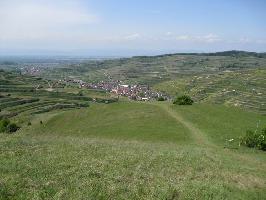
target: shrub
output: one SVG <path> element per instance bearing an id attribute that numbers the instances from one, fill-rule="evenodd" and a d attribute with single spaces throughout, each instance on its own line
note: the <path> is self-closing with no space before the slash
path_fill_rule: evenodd
<path id="1" fill-rule="evenodd" d="M 190 98 L 192 97 L 185 95 L 178 97 L 174 100 L 173 104 L 182 105 L 191 105 L 195 102 Z"/>
<path id="2" fill-rule="evenodd" d="M 241 139 L 241 144 L 251 148 L 257 148 L 261 150 L 266 151 L 266 128 L 262 130 L 263 131 L 257 133 L 257 132 L 249 130 L 247 131 L 245 136 L 242 138 Z"/>
<path id="3" fill-rule="evenodd" d="M 79 91 L 78 94 L 78 96 L 83 96 L 83 92 L 81 91 Z"/>
<path id="4" fill-rule="evenodd" d="M 16 132 L 19 128 L 15 123 L 11 123 L 10 120 L 6 119 L 2 119 L 1 121 L 0 119 L 0 132 L 12 133 Z"/>
<path id="5" fill-rule="evenodd" d="M 0 120 L 0 132 L 6 132 L 7 127 L 10 123 L 11 122 L 7 119 L 4 119 Z"/>
<path id="6" fill-rule="evenodd" d="M 8 124 L 8 125 L 6 129 L 7 134 L 8 133 L 12 133 L 16 132 L 19 128 L 15 123 L 12 123 Z"/>
<path id="7" fill-rule="evenodd" d="M 165 101 L 165 98 L 161 96 L 157 98 L 157 101 Z"/>

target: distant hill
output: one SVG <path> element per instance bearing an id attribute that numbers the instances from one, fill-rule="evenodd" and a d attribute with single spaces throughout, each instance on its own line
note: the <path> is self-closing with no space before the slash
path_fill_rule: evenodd
<path id="1" fill-rule="evenodd" d="M 201 55 L 214 56 L 229 56 L 240 57 L 244 57 L 251 56 L 261 58 L 266 58 L 266 53 L 261 53 L 253 52 L 241 51 L 233 50 L 231 51 L 227 51 L 221 52 L 211 53 L 203 54 Z"/>
<path id="2" fill-rule="evenodd" d="M 132 58 L 134 58 L 157 57 L 173 56 L 182 55 L 190 55 L 207 56 L 224 56 L 241 57 L 246 57 L 251 56 L 261 58 L 266 58 L 266 54 L 265 52 L 263 53 L 252 52 L 244 51 L 233 50 L 229 51 L 226 51 L 210 53 L 184 53 L 166 54 L 154 56 L 137 56 Z"/>

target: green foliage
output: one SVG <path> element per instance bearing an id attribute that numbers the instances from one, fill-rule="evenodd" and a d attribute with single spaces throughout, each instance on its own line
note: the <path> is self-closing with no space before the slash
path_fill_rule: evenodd
<path id="1" fill-rule="evenodd" d="M 3 133 L 1 132 L 6 132 L 7 126 L 8 126 L 10 122 L 11 121 L 7 119 L 3 119 L 1 120 L 0 121 L 0 132 Z"/>
<path id="2" fill-rule="evenodd" d="M 259 132 L 249 130 L 247 131 L 245 136 L 242 138 L 241 139 L 241 144 L 242 144 L 248 147 L 252 148 L 256 148 L 261 150 L 266 151 L 266 128 Z"/>
<path id="3" fill-rule="evenodd" d="M 1 120 L 0 121 L 0 132 L 12 133 L 16 132 L 19 128 L 20 127 L 15 124 L 16 123 L 11 123 L 9 119 L 3 119 Z"/>
<path id="4" fill-rule="evenodd" d="M 157 98 L 157 101 L 165 101 L 165 98 L 161 96 Z"/>
<path id="5" fill-rule="evenodd" d="M 78 94 L 78 96 L 84 96 L 82 91 L 79 91 Z"/>
<path id="6" fill-rule="evenodd" d="M 20 127 L 15 124 L 15 123 L 12 123 L 8 124 L 8 125 L 6 129 L 7 134 L 8 133 L 12 133 L 16 132 L 19 128 Z"/>
<path id="7" fill-rule="evenodd" d="M 194 102 L 190 96 L 184 95 L 183 96 L 177 97 L 173 102 L 173 104 L 180 105 L 192 105 Z"/>

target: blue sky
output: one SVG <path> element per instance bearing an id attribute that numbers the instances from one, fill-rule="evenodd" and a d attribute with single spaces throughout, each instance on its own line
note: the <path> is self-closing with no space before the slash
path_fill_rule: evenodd
<path id="1" fill-rule="evenodd" d="M 180 52 L 209 52 L 236 49 L 254 51 L 266 51 L 266 0 L 260 0 L 146 0 L 0 0 L 0 54 L 63 54 L 110 55 L 130 55 L 153 54 Z"/>

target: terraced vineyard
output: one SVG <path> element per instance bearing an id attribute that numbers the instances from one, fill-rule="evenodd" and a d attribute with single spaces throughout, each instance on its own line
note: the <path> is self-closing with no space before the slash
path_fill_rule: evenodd
<path id="1" fill-rule="evenodd" d="M 195 75 L 207 73 L 216 73 L 223 72 L 227 70 L 234 71 L 254 69 L 262 69 L 266 67 L 266 56 L 263 54 L 256 55 L 247 52 L 246 54 L 239 52 L 231 51 L 233 52 L 228 52 L 212 54 L 176 54 L 147 57 L 149 56 L 116 59 L 97 61 L 91 61 L 69 66 L 63 66 L 59 68 L 53 68 L 46 70 L 41 75 L 45 77 L 57 79 L 64 78 L 69 76 L 86 81 L 90 81 L 103 80 L 109 77 L 128 83 L 146 84 L 153 85 L 165 81 L 174 80 L 182 75 Z"/>
<path id="2" fill-rule="evenodd" d="M 206 102 L 218 104 L 226 104 L 234 106 L 240 107 L 258 112 L 262 114 L 266 114 L 266 80 L 265 82 L 266 74 L 266 69 L 259 69 L 257 70 L 249 70 L 233 72 L 226 72 L 203 74 L 199 75 L 182 77 L 178 79 L 171 81 L 164 82 L 154 86 L 156 90 L 164 91 L 172 95 L 180 94 L 184 93 L 192 96 L 195 101 L 200 102 Z"/>
<path id="3" fill-rule="evenodd" d="M 71 109 L 84 108 L 89 107 L 89 102 L 95 101 L 100 102 L 108 103 L 115 100 L 111 99 L 107 99 L 93 98 L 87 95 L 82 95 L 75 93 L 63 92 L 63 85 L 57 87 L 52 89 L 54 91 L 46 91 L 49 87 L 48 82 L 40 78 L 33 77 L 29 76 L 21 75 L 15 72 L 7 72 L 2 70 L 0 73 L 0 107 L 1 111 L 0 116 L 3 117 L 13 117 L 22 115 L 29 116 L 33 115 L 52 111 L 57 110 L 66 110 Z"/>

